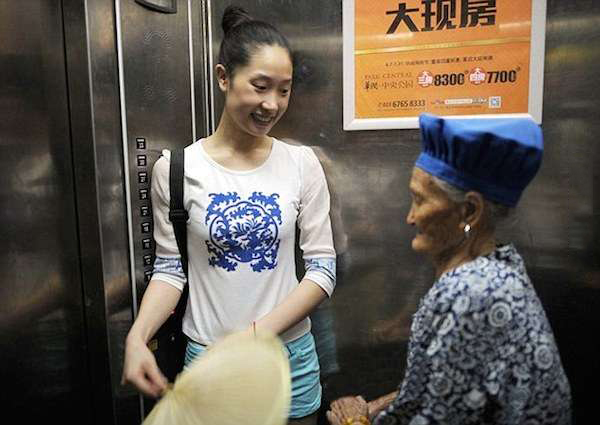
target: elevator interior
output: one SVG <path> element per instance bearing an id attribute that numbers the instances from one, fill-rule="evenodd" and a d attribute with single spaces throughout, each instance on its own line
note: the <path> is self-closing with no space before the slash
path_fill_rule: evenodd
<path id="1" fill-rule="evenodd" d="M 334 336 L 338 371 L 326 380 L 325 395 L 363 394 L 368 399 L 392 390 L 402 378 L 410 318 L 433 278 L 432 269 L 409 249 L 413 231 L 404 221 L 410 203 L 407 184 L 420 144 L 418 130 L 342 131 L 342 4 L 338 1 L 309 1 L 89 0 L 30 0 L 23 2 L 0 1 L 0 143 L 2 226 L 0 238 L 6 248 L 0 260 L 1 375 L 5 384 L 0 403 L 27 423 L 37 420 L 135 424 L 153 404 L 120 384 L 124 339 L 145 288 L 152 262 L 148 189 L 152 165 L 163 149 L 186 145 L 215 129 L 223 103 L 211 75 L 221 38 L 220 19 L 227 4 L 240 4 L 255 16 L 277 25 L 289 38 L 297 54 L 298 77 L 288 111 L 272 134 L 289 142 L 312 146 L 323 163 L 335 204 L 333 220 L 340 263 L 337 289 L 325 312 L 328 332 Z M 598 134 L 600 130 L 600 2 L 589 0 L 565 2 L 548 0 L 544 81 L 543 125 L 546 153 L 540 173 L 522 199 L 517 222 L 503 232 L 523 253 L 530 275 L 549 316 L 572 388 L 576 423 L 591 423 L 600 375 L 600 320 L 597 312 L 600 307 L 600 183 Z M 170 375 L 176 373 L 168 342 L 175 333 L 166 328 L 156 352 Z"/>

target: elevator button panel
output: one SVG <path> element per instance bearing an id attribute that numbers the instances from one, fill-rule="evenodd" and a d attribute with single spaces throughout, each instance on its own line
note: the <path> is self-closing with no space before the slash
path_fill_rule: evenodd
<path id="1" fill-rule="evenodd" d="M 159 151 L 151 149 L 151 140 L 142 136 L 137 136 L 130 140 L 131 170 L 132 181 L 131 195 L 134 229 L 138 229 L 133 236 L 135 241 L 134 248 L 136 275 L 136 280 L 140 283 L 146 284 L 151 280 L 154 259 L 153 244 L 151 235 L 153 226 L 150 194 L 151 168 L 160 155 Z"/>

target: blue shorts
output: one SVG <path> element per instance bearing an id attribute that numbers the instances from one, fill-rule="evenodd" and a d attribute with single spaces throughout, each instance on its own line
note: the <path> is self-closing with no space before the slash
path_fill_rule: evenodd
<path id="1" fill-rule="evenodd" d="M 303 336 L 295 340 L 285 344 L 286 350 L 290 361 L 290 365 L 292 384 L 292 397 L 289 418 L 297 419 L 310 415 L 318 410 L 321 404 L 321 397 L 320 370 L 313 335 L 309 332 Z M 186 367 L 194 358 L 200 355 L 206 350 L 205 346 L 188 339 L 184 362 Z"/>

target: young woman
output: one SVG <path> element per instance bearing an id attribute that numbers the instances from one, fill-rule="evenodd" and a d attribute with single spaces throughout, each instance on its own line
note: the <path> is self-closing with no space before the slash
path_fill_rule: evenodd
<path id="1" fill-rule="evenodd" d="M 189 338 L 186 356 L 186 364 L 224 335 L 235 331 L 259 329 L 270 331 L 280 336 L 287 348 L 292 374 L 292 401 L 289 423 L 315 424 L 315 413 L 320 405 L 319 367 L 308 316 L 311 310 L 332 293 L 335 285 L 335 257 L 329 213 L 329 195 L 323 169 L 310 148 L 288 145 L 267 135 L 287 109 L 292 86 L 292 54 L 287 41 L 272 25 L 250 18 L 243 9 L 228 6 L 222 20 L 224 36 L 216 69 L 219 87 L 225 97 L 225 104 L 219 125 L 214 134 L 185 148 L 184 204 L 190 215 L 188 224 L 189 282 L 185 278 L 171 223 L 168 218 L 169 194 L 169 152 L 157 161 L 153 171 L 152 190 L 156 248 L 155 272 L 142 301 L 139 313 L 127 338 L 123 381 L 133 384 L 143 393 L 156 397 L 166 388 L 166 382 L 146 344 L 176 305 L 185 284 L 189 284 L 189 298 L 183 322 L 183 331 Z M 300 230 L 300 244 L 305 262 L 306 275 L 299 283 L 295 276 L 294 241 L 296 225 Z"/>

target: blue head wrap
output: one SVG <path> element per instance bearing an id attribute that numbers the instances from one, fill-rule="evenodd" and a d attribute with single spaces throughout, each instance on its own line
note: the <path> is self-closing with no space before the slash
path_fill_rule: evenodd
<path id="1" fill-rule="evenodd" d="M 419 117 L 422 140 L 422 151 L 417 160 L 415 166 L 462 190 L 473 190 L 481 193 L 486 199 L 508 206 L 515 206 L 525 188 L 535 175 L 541 164 L 543 149 L 543 139 L 541 129 L 532 119 L 524 118 L 444 119 L 433 115 L 423 114 Z"/>

